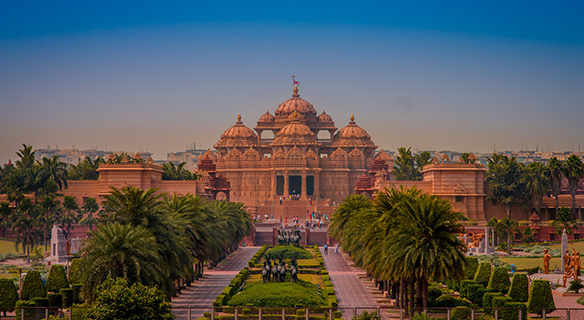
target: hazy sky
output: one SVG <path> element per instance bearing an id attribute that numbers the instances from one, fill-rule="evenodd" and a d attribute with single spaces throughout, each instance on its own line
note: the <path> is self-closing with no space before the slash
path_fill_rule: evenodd
<path id="1" fill-rule="evenodd" d="M 16 158 L 15 153 L 23 142 L 37 147 L 88 148 L 154 152 L 154 159 L 165 159 L 168 152 L 182 151 L 194 141 L 198 147 L 211 148 L 241 112 L 243 123 L 252 128 L 263 113 L 274 110 L 292 94 L 291 74 L 297 75 L 301 97 L 332 116 L 339 129 L 347 124 L 351 113 L 380 147 L 394 150 L 400 146 L 427 149 L 488 152 L 496 145 L 497 150 L 541 149 L 552 150 L 584 149 L 584 23 L 582 2 L 499 1 L 479 3 L 471 1 L 448 2 L 424 1 L 415 2 L 277 1 L 213 1 L 177 3 L 145 1 L 102 1 L 89 4 L 84 1 L 0 1 L 0 164 Z"/>

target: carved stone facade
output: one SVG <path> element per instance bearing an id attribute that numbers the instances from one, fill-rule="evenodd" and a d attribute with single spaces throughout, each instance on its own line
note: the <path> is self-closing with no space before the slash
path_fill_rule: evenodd
<path id="1" fill-rule="evenodd" d="M 273 116 L 269 111 L 260 117 L 254 130 L 244 126 L 239 114 L 236 123 L 222 134 L 220 139 L 214 147 L 217 151 L 217 159 L 213 159 L 217 172 L 223 175 L 229 180 L 231 187 L 231 201 L 243 201 L 250 206 L 257 206 L 281 199 L 287 200 L 335 202 L 339 203 L 354 191 L 360 177 L 369 173 L 371 166 L 375 161 L 387 170 L 393 167 L 393 160 L 386 154 L 374 158 L 376 146 L 367 132 L 356 124 L 352 115 L 348 124 L 338 131 L 331 116 L 323 111 L 319 116 L 311 103 L 300 98 L 296 85 L 292 97 L 280 104 Z M 319 139 L 319 132 L 324 132 L 329 138 Z M 261 136 L 270 132 L 274 135 L 270 138 Z M 207 158 L 203 156 L 200 161 Z"/>

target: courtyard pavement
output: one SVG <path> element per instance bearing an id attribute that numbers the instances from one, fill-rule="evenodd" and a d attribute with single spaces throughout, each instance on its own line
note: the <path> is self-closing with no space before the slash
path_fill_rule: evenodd
<path id="1" fill-rule="evenodd" d="M 246 247 L 238 249 L 235 253 L 230 255 L 216 267 L 211 270 L 205 270 L 204 277 L 200 280 L 194 283 L 192 287 L 183 290 L 179 297 L 172 300 L 173 310 L 173 314 L 175 314 L 177 320 L 188 320 L 188 308 L 192 306 L 191 315 L 191 319 L 196 319 L 203 316 L 203 312 L 210 312 L 213 301 L 239 272 L 243 267 L 247 266 L 248 261 L 258 251 L 260 247 Z"/>

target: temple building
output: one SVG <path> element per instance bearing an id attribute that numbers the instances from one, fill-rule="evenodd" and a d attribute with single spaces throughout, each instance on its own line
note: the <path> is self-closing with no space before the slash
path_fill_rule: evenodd
<path id="1" fill-rule="evenodd" d="M 240 201 L 252 206 L 264 206 L 273 202 L 288 201 L 297 201 L 295 207 L 307 206 L 318 202 L 324 205 L 338 204 L 355 191 L 358 180 L 370 171 L 372 164 L 385 168 L 385 174 L 393 168 L 393 159 L 383 152 L 374 158 L 377 147 L 366 130 L 358 126 L 352 114 L 346 126 L 338 130 L 331 116 L 324 111 L 319 115 L 312 104 L 300 97 L 298 87 L 294 86 L 292 97 L 279 105 L 273 115 L 268 111 L 260 117 L 253 130 L 246 126 L 239 114 L 236 123 L 224 132 L 215 146 L 216 155 L 209 151 L 199 158 L 199 169 L 202 162 L 212 160 L 216 165 L 216 171 L 227 178 L 231 187 L 229 194 L 219 194 L 218 198 L 228 198 L 232 201 Z"/>

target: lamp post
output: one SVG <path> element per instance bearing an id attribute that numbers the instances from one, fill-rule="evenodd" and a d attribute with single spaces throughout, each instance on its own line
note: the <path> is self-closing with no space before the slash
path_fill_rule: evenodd
<path id="1" fill-rule="evenodd" d="M 21 298 L 22 292 L 22 274 L 23 268 L 17 268 L 17 269 L 19 272 L 19 300 L 22 300 L 22 296 Z"/>

